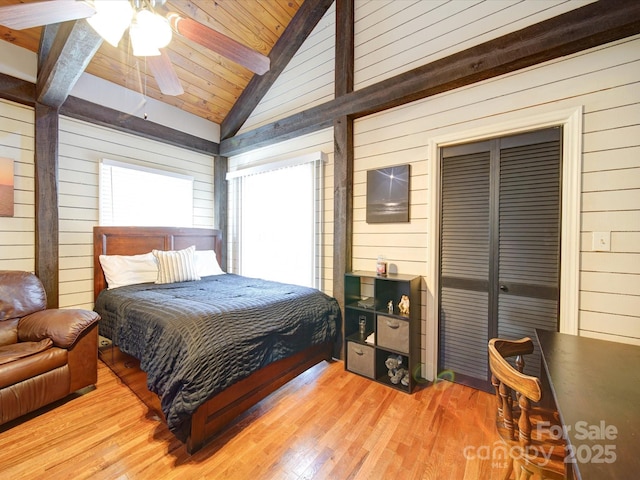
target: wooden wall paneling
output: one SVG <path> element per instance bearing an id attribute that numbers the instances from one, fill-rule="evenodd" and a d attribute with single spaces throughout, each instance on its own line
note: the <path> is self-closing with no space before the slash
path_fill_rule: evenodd
<path id="1" fill-rule="evenodd" d="M 58 308 L 59 229 L 58 218 L 58 135 L 59 117 L 57 109 L 37 103 L 35 107 L 35 261 L 35 273 L 43 283 L 47 296 L 47 308 Z"/>

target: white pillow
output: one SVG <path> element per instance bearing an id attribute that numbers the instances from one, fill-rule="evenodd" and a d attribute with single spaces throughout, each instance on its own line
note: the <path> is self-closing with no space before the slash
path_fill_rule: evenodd
<path id="1" fill-rule="evenodd" d="M 220 267 L 214 250 L 196 250 L 194 254 L 194 259 L 196 267 L 197 273 L 200 277 L 207 276 L 224 274 L 225 273 Z"/>
<path id="2" fill-rule="evenodd" d="M 106 278 L 107 284 L 109 289 L 134 284 L 155 282 L 158 275 L 158 265 L 155 256 L 150 252 L 145 254 L 129 256 L 117 255 L 100 255 L 99 260 Z"/>
<path id="3" fill-rule="evenodd" d="M 158 262 L 158 272 L 155 284 L 162 284 L 187 281 L 200 280 L 200 277 L 196 271 L 194 259 L 195 245 L 185 249 L 176 251 L 171 251 L 151 250 Z"/>

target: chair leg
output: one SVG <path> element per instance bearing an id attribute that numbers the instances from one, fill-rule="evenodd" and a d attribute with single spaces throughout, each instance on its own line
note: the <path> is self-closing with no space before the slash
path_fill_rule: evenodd
<path id="1" fill-rule="evenodd" d="M 507 469 L 504 476 L 503 475 L 503 480 L 509 480 L 513 471 L 514 471 L 514 461 L 513 459 L 509 459 Z M 516 474 L 515 480 L 518 480 Z"/>
<path id="2" fill-rule="evenodd" d="M 518 480 L 529 480 L 533 474 L 533 472 L 529 471 L 525 466 L 524 464 L 517 463 L 514 459 L 515 469 L 515 479 Z"/>

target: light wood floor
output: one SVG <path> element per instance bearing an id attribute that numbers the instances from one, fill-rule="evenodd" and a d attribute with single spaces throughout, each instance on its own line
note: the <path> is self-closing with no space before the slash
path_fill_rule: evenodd
<path id="1" fill-rule="evenodd" d="M 504 462 L 494 461 L 497 438 L 493 421 L 493 397 L 477 390 L 446 382 L 440 382 L 408 395 L 344 371 L 342 362 L 322 363 L 301 375 L 249 411 L 219 437 L 192 456 L 105 364 L 99 362 L 97 389 L 0 429 L 0 479 L 205 479 L 432 479 L 497 479 L 502 475 Z"/>

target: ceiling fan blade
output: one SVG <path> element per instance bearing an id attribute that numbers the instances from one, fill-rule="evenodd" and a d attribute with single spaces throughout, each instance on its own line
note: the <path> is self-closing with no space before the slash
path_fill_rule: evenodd
<path id="1" fill-rule="evenodd" d="M 170 12 L 167 17 L 174 31 L 188 39 L 224 56 L 237 63 L 260 75 L 266 73 L 270 67 L 270 61 L 269 57 L 263 55 L 228 37 L 214 30 L 191 19 L 182 17 L 178 14 L 174 12 Z"/>
<path id="2" fill-rule="evenodd" d="M 162 49 L 160 49 L 161 55 L 159 56 L 152 56 L 146 57 L 147 63 L 162 93 L 166 95 L 176 96 L 184 93 L 184 91 L 180 81 L 174 69 L 171 61 L 167 53 Z"/>
<path id="3" fill-rule="evenodd" d="M 55 1 L 45 1 L 19 4 L 0 7 L 0 24 L 12 29 L 18 30 L 90 17 L 96 12 L 92 6 L 82 1 L 68 0 L 59 0 Z"/>

